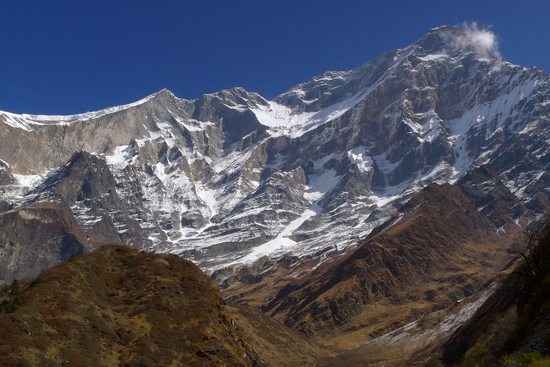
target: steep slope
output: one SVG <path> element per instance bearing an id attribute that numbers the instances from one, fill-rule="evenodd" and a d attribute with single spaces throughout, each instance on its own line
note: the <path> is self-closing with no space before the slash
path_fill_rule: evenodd
<path id="1" fill-rule="evenodd" d="M 0 333 L 0 364 L 5 365 L 26 365 L 35 366 L 58 365 L 84 366 L 95 365 L 138 365 L 209 366 L 252 366 L 313 365 L 315 360 L 328 354 L 283 326 L 253 311 L 225 305 L 218 291 L 211 283 L 207 276 L 191 263 L 172 255 L 151 255 L 121 246 L 107 246 L 51 269 L 34 278 L 14 284 L 0 295 L 3 301 L 0 313 L 0 327 L 10 333 Z"/>
<path id="2" fill-rule="evenodd" d="M 116 183 L 105 161 L 92 154 L 84 152 L 78 152 L 73 155 L 68 163 L 52 173 L 40 184 L 14 205 L 6 205 L 5 211 L 0 214 L 1 237 L 0 250 L 2 260 L 0 264 L 0 284 L 10 283 L 14 279 L 38 274 L 41 270 L 105 244 L 123 243 L 126 239 L 139 246 L 141 237 L 140 228 L 136 223 L 124 202 L 116 193 Z M 10 194 L 16 186 L 15 179 L 3 188 Z"/>
<path id="3" fill-rule="evenodd" d="M 66 177 L 74 153 L 82 151 L 96 154 L 92 160 L 106 173 L 96 178 L 114 180 L 116 191 L 90 190 L 90 195 L 105 194 L 105 198 L 71 198 L 77 222 L 85 228 L 96 223 L 105 224 L 106 239 L 118 239 L 143 249 L 176 253 L 194 260 L 210 272 L 230 267 L 250 265 L 266 256 L 276 261 L 289 254 L 306 260 L 321 253 L 341 252 L 367 235 L 417 192 L 430 183 L 455 182 L 476 167 L 486 166 L 535 218 L 549 205 L 550 79 L 542 70 L 523 68 L 503 61 L 496 50 L 481 48 L 467 27 L 442 27 L 431 30 L 411 46 L 389 52 L 351 71 L 327 72 L 293 88 L 271 101 L 238 87 L 190 100 L 180 99 L 165 89 L 133 104 L 72 116 L 30 116 L 0 112 L 0 157 L 14 178 L 1 187 L 3 206 L 15 206 L 51 195 L 51 175 L 61 188 Z M 518 217 L 519 224 L 529 222 Z"/>
<path id="4" fill-rule="evenodd" d="M 530 366 L 529 360 L 535 365 L 545 365 L 533 363 L 546 354 L 546 363 L 550 362 L 550 323 L 548 311 L 550 307 L 550 225 L 547 223 L 545 228 L 533 233 L 531 245 L 524 252 L 525 257 L 520 257 L 500 279 L 494 293 L 479 308 L 473 317 L 456 331 L 444 346 L 442 356 L 446 365 L 470 366 L 475 365 L 493 365 L 512 366 L 521 363 L 526 366 Z M 501 357 L 508 354 L 508 358 Z"/>
<path id="5" fill-rule="evenodd" d="M 486 216 L 477 209 L 473 201 L 460 186 L 432 184 L 411 199 L 387 224 L 372 235 L 349 254 L 337 261 L 328 262 L 314 271 L 288 284 L 263 306 L 264 311 L 307 333 L 319 333 L 330 336 L 331 341 L 353 347 L 353 340 L 365 340 L 416 319 L 421 315 L 449 306 L 461 299 L 478 291 L 510 258 L 507 250 L 515 239 L 521 238 L 521 229 L 512 221 L 506 223 L 509 233 L 505 234 Z"/>
<path id="6" fill-rule="evenodd" d="M 79 220 L 81 227 L 88 237 L 92 239 L 95 244 L 105 244 L 129 242 L 139 248 L 145 241 L 143 232 L 139 224 L 139 220 L 145 210 L 138 200 L 143 197 L 135 197 L 130 204 L 117 193 L 117 183 L 105 160 L 93 154 L 85 152 L 76 152 L 65 165 L 53 172 L 41 183 L 25 195 L 25 200 L 32 203 L 47 201 L 61 202 L 69 206 L 74 214 Z M 157 221 L 152 217 L 149 222 L 150 226 L 149 232 L 156 232 L 166 238 Z"/>

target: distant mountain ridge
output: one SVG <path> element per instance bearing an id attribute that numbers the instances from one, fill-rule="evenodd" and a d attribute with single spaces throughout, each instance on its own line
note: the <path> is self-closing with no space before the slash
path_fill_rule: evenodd
<path id="1" fill-rule="evenodd" d="M 92 249 L 94 238 L 102 238 L 101 242 L 126 243 L 147 250 L 176 253 L 195 261 L 210 272 L 254 262 L 266 256 L 275 259 L 288 254 L 300 257 L 316 257 L 318 253 L 340 253 L 366 236 L 418 192 L 431 183 L 454 183 L 480 165 L 491 170 L 502 184 L 530 213 L 526 217 L 522 211 L 514 220 L 520 227 L 543 213 L 549 202 L 550 78 L 538 68 L 529 69 L 506 63 L 493 48 L 480 48 L 467 27 L 442 27 L 433 29 L 414 44 L 388 53 L 351 71 L 328 72 L 296 86 L 271 101 L 238 87 L 188 100 L 181 99 L 164 89 L 135 103 L 74 116 L 32 116 L 0 112 L 0 158 L 4 162 L 0 169 L 0 206 L 14 210 L 43 202 L 59 202 L 69 207 Z"/>

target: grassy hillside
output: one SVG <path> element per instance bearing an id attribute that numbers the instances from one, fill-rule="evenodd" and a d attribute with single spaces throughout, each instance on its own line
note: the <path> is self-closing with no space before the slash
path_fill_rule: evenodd
<path id="1" fill-rule="evenodd" d="M 312 342 L 306 341 L 298 334 L 289 330 L 279 323 L 259 315 L 256 311 L 226 305 L 217 289 L 200 269 L 190 262 L 173 255 L 159 255 L 144 253 L 122 246 L 107 246 L 43 272 L 37 277 L 17 282 L 0 292 L 0 330 L 10 332 L 0 332 L 0 366 L 247 366 L 314 365 L 316 360 L 327 354 Z"/>

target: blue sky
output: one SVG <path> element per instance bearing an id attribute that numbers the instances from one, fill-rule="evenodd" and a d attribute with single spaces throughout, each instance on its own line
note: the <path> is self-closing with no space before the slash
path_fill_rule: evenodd
<path id="1" fill-rule="evenodd" d="M 11 0 L 0 3 L 0 110 L 25 113 L 66 114 L 93 110 L 134 101 L 165 87 L 184 98 L 194 98 L 202 94 L 238 85 L 270 98 L 322 71 L 350 69 L 391 49 L 406 46 L 422 36 L 430 28 L 446 24 L 453 25 L 476 21 L 483 26 L 489 26 L 498 36 L 501 53 L 506 60 L 525 66 L 538 66 L 550 71 L 550 29 L 547 25 L 550 8 L 549 1 L 478 1 L 462 0 L 414 1 L 292 0 L 265 1 L 161 0 L 106 1 L 100 0 Z"/>

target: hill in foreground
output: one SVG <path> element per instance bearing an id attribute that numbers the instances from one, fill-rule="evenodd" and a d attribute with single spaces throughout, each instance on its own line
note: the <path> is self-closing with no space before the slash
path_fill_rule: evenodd
<path id="1" fill-rule="evenodd" d="M 325 355 L 313 343 L 305 340 L 282 325 L 251 310 L 225 304 L 219 292 L 195 265 L 174 255 L 157 255 L 139 252 L 124 246 L 107 246 L 43 272 L 37 277 L 14 283 L 1 293 L 0 330 L 9 331 L 0 333 L 0 366 L 89 366 L 98 365 L 121 366 L 234 366 L 313 365 L 316 357 Z"/>

